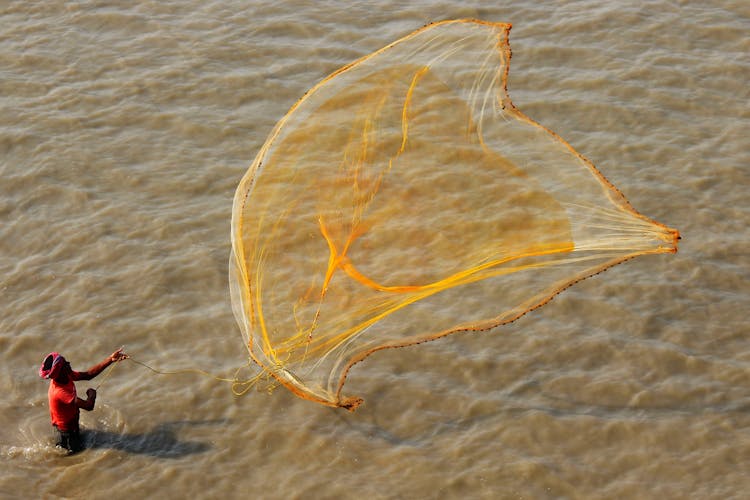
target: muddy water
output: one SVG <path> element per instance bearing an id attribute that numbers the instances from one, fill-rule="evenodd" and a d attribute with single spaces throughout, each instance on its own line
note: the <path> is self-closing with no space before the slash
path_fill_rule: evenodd
<path id="1" fill-rule="evenodd" d="M 636 8 L 629 2 L 508 2 L 487 8 L 486 2 L 286 2 L 190 1 L 179 2 L 11 2 L 0 5 L 0 393 L 0 497 L 124 498 L 133 496 L 267 498 L 742 498 L 750 488 L 750 331 L 748 327 L 750 256 L 746 250 L 750 207 L 750 154 L 747 146 L 750 10 L 745 1 L 655 2 Z M 96 411 L 81 416 L 90 450 L 66 459 L 54 450 L 47 413 L 46 384 L 35 373 L 44 354 L 56 349 L 83 370 L 123 344 L 136 360 L 164 372 L 196 367 L 226 377 L 246 362 L 246 351 L 231 311 L 227 273 L 233 190 L 277 120 L 310 87 L 336 69 L 434 20 L 467 17 L 513 23 L 509 92 L 518 109 L 565 138 L 600 169 L 642 213 L 683 232 L 678 255 L 641 257 L 573 287 L 548 305 L 508 327 L 375 355 L 353 369 L 347 385 L 367 402 L 353 415 L 300 400 L 283 389 L 234 397 L 226 383 L 196 374 L 159 375 L 134 362 L 123 362 L 91 385 L 101 384 Z"/>

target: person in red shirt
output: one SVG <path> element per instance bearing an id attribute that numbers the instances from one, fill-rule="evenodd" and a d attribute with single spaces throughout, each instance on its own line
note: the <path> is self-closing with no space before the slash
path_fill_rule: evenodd
<path id="1" fill-rule="evenodd" d="M 111 364 L 129 358 L 120 348 L 98 364 L 83 372 L 79 372 L 72 370 L 69 362 L 57 352 L 53 352 L 46 356 L 40 368 L 39 373 L 42 378 L 51 380 L 48 393 L 51 422 L 57 433 L 57 446 L 67 449 L 69 454 L 83 450 L 79 425 L 79 409 L 90 411 L 94 409 L 96 397 L 96 390 L 92 388 L 86 389 L 87 400 L 77 397 L 76 388 L 74 382 L 80 380 L 90 380 L 98 375 Z"/>

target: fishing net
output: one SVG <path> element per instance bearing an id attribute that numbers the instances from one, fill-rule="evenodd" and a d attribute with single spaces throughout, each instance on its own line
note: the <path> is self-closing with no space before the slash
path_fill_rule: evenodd
<path id="1" fill-rule="evenodd" d="M 377 350 L 414 344 L 457 332 L 485 330 L 507 323 L 544 304 L 568 286 L 634 256 L 675 251 L 678 233 L 637 213 L 618 190 L 560 137 L 524 116 L 512 104 L 505 89 L 511 52 L 507 39 L 511 25 L 465 20 L 431 24 L 333 73 L 306 93 L 278 123 L 237 188 L 233 209 L 231 275 L 233 307 L 252 359 L 282 384 L 301 397 L 333 406 L 355 409 L 362 399 L 341 394 L 350 368 Z"/>

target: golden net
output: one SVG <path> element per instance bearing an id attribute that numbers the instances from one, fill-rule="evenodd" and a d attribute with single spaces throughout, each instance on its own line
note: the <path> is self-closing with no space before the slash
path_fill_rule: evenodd
<path id="1" fill-rule="evenodd" d="M 511 51 L 507 40 L 511 25 L 462 19 L 429 25 L 337 71 L 312 88 L 278 123 L 237 188 L 233 209 L 231 275 L 233 308 L 253 360 L 296 395 L 328 405 L 355 409 L 362 399 L 341 395 L 350 367 L 377 350 L 414 344 L 461 331 L 488 329 L 513 321 L 577 281 L 637 255 L 676 251 L 678 233 L 637 213 L 617 189 L 557 135 L 527 118 L 513 106 L 505 89 Z"/>

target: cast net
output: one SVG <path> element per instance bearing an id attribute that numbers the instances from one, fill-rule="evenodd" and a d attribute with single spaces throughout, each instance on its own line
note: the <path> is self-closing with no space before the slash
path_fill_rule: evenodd
<path id="1" fill-rule="evenodd" d="M 505 89 L 511 51 L 507 40 L 511 25 L 466 20 L 441 22 L 423 28 L 343 68 L 313 87 L 277 124 L 238 187 L 233 205 L 231 277 L 233 307 L 252 359 L 270 375 L 299 396 L 328 405 L 354 409 L 362 400 L 341 394 L 350 368 L 377 350 L 414 344 L 462 331 L 486 330 L 509 322 L 542 305 L 571 284 L 634 256 L 675 251 L 678 233 L 637 213 L 620 192 L 561 138 L 523 115 L 513 106 Z"/>

